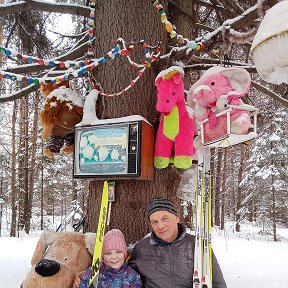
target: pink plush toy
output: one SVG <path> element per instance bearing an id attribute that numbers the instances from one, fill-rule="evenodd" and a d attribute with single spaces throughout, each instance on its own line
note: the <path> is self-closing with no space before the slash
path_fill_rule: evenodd
<path id="1" fill-rule="evenodd" d="M 158 99 L 156 107 L 156 111 L 162 112 L 156 138 L 154 157 L 154 166 L 159 169 L 166 168 L 169 164 L 174 143 L 174 163 L 175 167 L 185 169 L 190 168 L 192 163 L 192 157 L 194 154 L 193 142 L 195 131 L 195 123 L 193 118 L 190 118 L 187 112 L 184 97 L 184 85 L 183 80 L 184 72 L 182 68 L 175 66 L 169 68 L 160 72 L 156 77 L 155 84 L 157 87 L 157 95 Z"/>
<path id="2" fill-rule="evenodd" d="M 249 92 L 251 80 L 250 75 L 245 69 L 232 67 L 230 68 L 216 66 L 207 70 L 202 76 L 190 89 L 187 98 L 188 105 L 194 108 L 194 115 L 197 121 L 200 122 L 206 118 L 210 121 L 204 125 L 205 141 L 217 138 L 220 135 L 227 129 L 226 116 L 221 116 L 216 118 L 215 114 L 226 109 L 228 104 L 238 106 L 244 103 L 239 98 Z M 231 133 L 236 134 L 246 134 L 251 124 L 250 117 L 246 111 L 234 109 L 231 113 Z"/>

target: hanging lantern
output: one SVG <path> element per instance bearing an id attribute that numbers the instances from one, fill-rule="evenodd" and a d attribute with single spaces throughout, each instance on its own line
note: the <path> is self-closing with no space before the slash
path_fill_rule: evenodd
<path id="1" fill-rule="evenodd" d="M 257 70 L 262 79 L 269 83 L 275 84 L 288 83 L 288 23 L 287 19 L 288 11 L 288 1 L 282 1 L 277 4 L 268 10 L 261 23 L 253 41 L 251 49 L 251 55 Z"/>

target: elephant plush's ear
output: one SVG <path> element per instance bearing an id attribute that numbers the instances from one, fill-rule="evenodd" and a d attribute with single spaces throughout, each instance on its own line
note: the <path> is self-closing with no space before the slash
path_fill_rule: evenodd
<path id="1" fill-rule="evenodd" d="M 88 232 L 84 234 L 85 238 L 85 244 L 87 249 L 89 253 L 93 256 L 94 252 L 94 249 L 96 237 L 96 233 L 95 233 Z"/>
<path id="2" fill-rule="evenodd" d="M 32 266 L 38 262 L 43 257 L 46 247 L 47 247 L 53 243 L 59 236 L 59 233 L 52 231 L 48 230 L 44 230 L 41 234 L 41 235 L 38 241 L 33 255 L 31 260 L 31 264 Z"/>
<path id="3" fill-rule="evenodd" d="M 242 68 L 228 68 L 224 70 L 223 69 L 222 73 L 228 80 L 229 83 L 233 89 L 233 91 L 229 92 L 228 95 L 245 96 L 243 95 L 247 94 L 250 88 L 251 80 L 250 74 L 244 69 Z"/>

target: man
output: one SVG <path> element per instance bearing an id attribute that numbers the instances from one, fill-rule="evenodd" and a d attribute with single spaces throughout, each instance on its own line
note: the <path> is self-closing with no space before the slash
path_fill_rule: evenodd
<path id="1" fill-rule="evenodd" d="M 164 197 L 157 197 L 150 202 L 146 210 L 148 218 L 150 222 L 152 230 L 151 236 L 143 239 L 136 244 L 132 252 L 129 264 L 133 269 L 140 273 L 145 288 L 193 288 L 194 254 L 195 236 L 186 233 L 184 226 L 179 223 L 180 219 L 172 202 Z M 213 278 L 212 280 L 213 288 L 227 288 L 221 269 L 213 252 L 212 264 Z"/>

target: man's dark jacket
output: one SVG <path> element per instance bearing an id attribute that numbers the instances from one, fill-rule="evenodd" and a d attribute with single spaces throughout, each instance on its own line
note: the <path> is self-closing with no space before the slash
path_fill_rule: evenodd
<path id="1" fill-rule="evenodd" d="M 151 236 L 143 239 L 136 244 L 133 250 L 129 263 L 130 266 L 141 275 L 144 287 L 147 288 L 193 288 L 194 252 L 195 236 L 186 233 L 185 228 L 182 224 L 178 224 L 179 230 L 178 238 L 173 243 L 166 243 L 157 238 L 157 237 L 153 231 Z M 227 288 L 221 269 L 213 252 L 212 264 L 213 262 L 213 279 L 212 284 L 213 288 Z"/>

